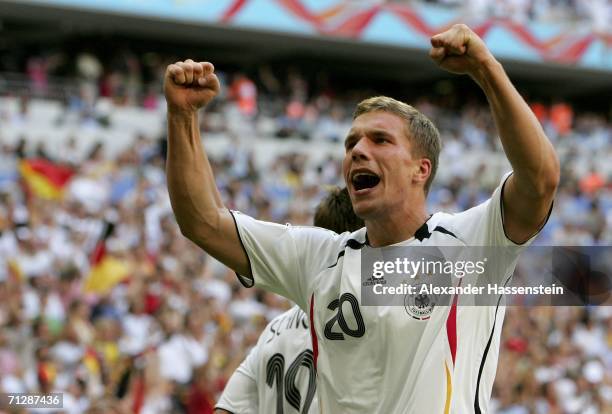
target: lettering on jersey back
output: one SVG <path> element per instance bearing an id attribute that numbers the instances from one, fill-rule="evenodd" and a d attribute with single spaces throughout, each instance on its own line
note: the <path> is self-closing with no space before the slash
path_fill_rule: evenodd
<path id="1" fill-rule="evenodd" d="M 275 320 L 270 324 L 268 332 L 268 338 L 266 341 L 267 344 L 283 333 L 287 331 L 294 330 L 308 330 L 309 328 L 307 321 L 307 317 L 304 312 L 298 311 L 290 313 L 290 315 L 286 315 L 281 318 Z"/>

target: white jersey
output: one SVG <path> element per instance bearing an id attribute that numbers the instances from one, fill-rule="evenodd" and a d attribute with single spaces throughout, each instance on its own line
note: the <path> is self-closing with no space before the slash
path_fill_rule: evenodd
<path id="1" fill-rule="evenodd" d="M 241 241 L 248 255 L 255 285 L 282 295 L 294 301 L 308 313 L 313 337 L 313 352 L 317 369 L 317 390 L 322 413 L 445 413 L 473 413 L 487 412 L 498 359 L 500 335 L 505 310 L 502 305 L 483 307 L 435 306 L 427 317 L 414 318 L 401 306 L 362 306 L 361 301 L 361 249 L 369 249 L 365 229 L 341 235 L 316 227 L 295 227 L 262 222 L 238 213 L 235 218 Z M 504 246 L 507 253 L 489 261 L 487 278 L 502 285 L 512 275 L 519 252 L 529 243 L 519 246 L 506 237 L 503 229 L 501 203 L 502 184 L 488 201 L 459 214 L 435 213 L 410 239 L 397 244 L 401 246 L 429 246 L 452 245 L 475 246 Z"/>
<path id="2" fill-rule="evenodd" d="M 275 318 L 268 324 L 260 336 L 256 345 L 231 377 L 216 407 L 237 414 L 313 413 L 319 413 L 316 397 L 316 377 L 307 315 L 296 306 Z"/>

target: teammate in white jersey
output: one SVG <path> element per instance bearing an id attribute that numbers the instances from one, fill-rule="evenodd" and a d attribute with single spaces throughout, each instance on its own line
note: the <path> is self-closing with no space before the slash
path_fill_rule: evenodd
<path id="1" fill-rule="evenodd" d="M 314 362 L 307 319 L 307 315 L 295 305 L 293 308 L 273 319 L 262 332 L 256 345 L 230 378 L 216 406 L 215 413 L 245 414 L 268 413 L 319 413 L 317 401 L 315 399 L 316 386 Z"/>
<path id="2" fill-rule="evenodd" d="M 336 234 L 322 229 L 265 223 L 227 210 L 221 201 L 199 135 L 197 109 L 209 103 L 220 89 L 211 63 L 179 62 L 168 67 L 165 80 L 165 93 L 168 105 L 169 147 L 167 165 L 168 185 L 173 209 L 183 234 L 241 275 L 242 284 L 259 286 L 294 300 L 309 315 L 320 408 L 323 413 L 486 413 L 496 368 L 503 307 L 435 306 L 426 317 L 410 314 L 404 307 L 380 306 L 364 307 L 360 301 L 362 250 L 395 245 L 413 246 L 428 245 L 502 246 L 507 253 L 492 261 L 486 278 L 504 283 L 512 273 L 517 255 L 546 222 L 559 179 L 559 161 L 540 124 L 482 40 L 465 25 L 456 25 L 432 38 L 430 55 L 439 67 L 454 73 L 470 75 L 487 97 L 500 139 L 513 170 L 485 203 L 457 215 L 426 213 L 426 195 L 437 167 L 441 139 L 430 120 L 410 106 L 387 97 L 372 98 L 358 105 L 345 145 L 343 173 L 355 213 L 365 221 L 365 228 L 353 233 Z"/>
<path id="3" fill-rule="evenodd" d="M 216 413 L 248 414 L 255 413 L 308 413 L 312 414 L 319 413 L 318 404 L 315 398 L 316 387 L 314 362 L 307 315 L 296 306 L 273 319 L 262 332 L 256 345 L 230 378 L 216 407 Z M 315 210 L 314 225 L 339 233 L 358 230 L 364 226 L 364 222 L 354 214 L 347 189 L 333 189 Z"/>

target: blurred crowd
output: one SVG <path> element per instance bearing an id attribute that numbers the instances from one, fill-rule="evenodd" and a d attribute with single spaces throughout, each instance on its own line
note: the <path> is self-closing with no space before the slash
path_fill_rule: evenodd
<path id="1" fill-rule="evenodd" d="M 75 59 L 76 90 L 61 98 L 64 111 L 48 128 L 72 127 L 73 133 L 53 149 L 31 140 L 26 131 L 39 120 L 29 117 L 30 106 L 50 88 L 48 65 L 55 64 L 52 57 L 32 57 L 27 63 L 29 97 L 19 97 L 17 107 L 0 104 L 0 123 L 26 132 L 21 139 L 0 139 L 0 389 L 4 392 L 64 392 L 64 412 L 81 414 L 94 404 L 118 404 L 125 412 L 154 413 L 209 413 L 229 376 L 255 343 L 266 322 L 292 305 L 274 294 L 241 287 L 234 274 L 181 236 L 171 212 L 164 176 L 165 137 L 138 134 L 119 151 L 110 151 L 115 126 L 111 108 L 135 109 L 143 114 L 160 113 L 157 122 L 163 131 L 163 101 L 159 89 L 163 72 L 162 60 L 156 56 L 132 57 L 126 52 L 114 63 L 85 52 Z M 312 84 L 298 70 L 288 69 L 281 75 L 263 66 L 256 74 L 220 73 L 225 90 L 201 119 L 202 134 L 232 143 L 210 160 L 226 206 L 265 220 L 309 225 L 315 207 L 330 186 L 341 185 L 342 141 L 350 123 L 351 109 L 358 99 L 374 93 L 363 88 L 339 91 L 323 79 Z M 612 406 L 612 307 L 522 309 L 508 308 L 493 399 L 496 414 L 609 413 Z M 562 180 L 551 219 L 535 243 L 546 245 L 610 245 L 612 241 L 612 165 L 612 125 L 603 114 L 583 113 L 565 102 L 544 103 L 532 101 L 531 105 L 558 151 L 562 167 Z M 433 119 L 441 130 L 444 146 L 438 176 L 429 195 L 430 211 L 460 212 L 486 199 L 508 169 L 486 105 L 454 95 L 443 98 L 414 97 L 410 102 Z M 59 200 L 45 200 L 32 195 L 19 173 L 20 162 L 33 157 L 68 166 L 76 171 Z M 109 221 L 115 228 L 106 241 L 106 253 L 130 269 L 127 275 L 105 291 L 88 291 L 84 288 L 91 271 L 91 255 Z M 294 152 L 270 154 L 264 164 L 251 142 L 266 139 L 297 142 Z M 98 144 L 79 152 L 78 130 L 93 128 L 101 139 Z M 338 153 L 313 161 L 311 147 L 337 143 Z"/>
<path id="2" fill-rule="evenodd" d="M 485 17 L 508 18 L 519 23 L 527 23 L 531 21 L 550 23 L 563 23 L 567 24 L 578 23 L 586 23 L 594 30 L 603 33 L 610 32 L 609 23 L 612 18 L 612 4 L 607 0 L 466 0 L 389 0 L 395 2 L 416 4 L 420 3 L 435 4 L 451 8 L 459 8 L 468 16 L 475 16 L 480 19 Z"/>

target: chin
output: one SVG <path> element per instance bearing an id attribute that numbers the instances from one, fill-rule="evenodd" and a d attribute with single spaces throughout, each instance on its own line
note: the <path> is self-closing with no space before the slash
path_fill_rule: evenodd
<path id="1" fill-rule="evenodd" d="M 371 202 L 360 202 L 353 205 L 353 209 L 356 215 L 363 220 L 366 220 L 372 217 L 376 214 L 377 208 L 378 206 Z"/>

